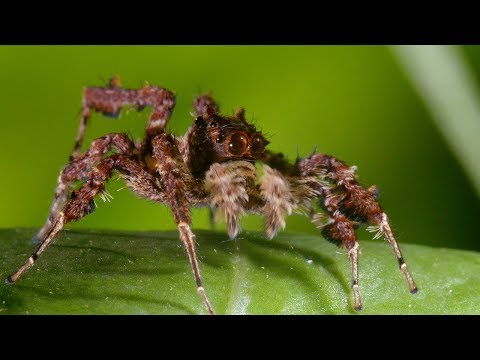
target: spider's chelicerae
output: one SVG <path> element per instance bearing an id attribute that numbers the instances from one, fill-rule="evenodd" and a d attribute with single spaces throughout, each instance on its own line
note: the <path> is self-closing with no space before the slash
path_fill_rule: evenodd
<path id="1" fill-rule="evenodd" d="M 365 190 L 356 180 L 355 169 L 330 155 L 315 153 L 292 164 L 281 155 L 265 149 L 268 142 L 246 119 L 244 109 L 240 108 L 233 116 L 221 115 L 213 98 L 209 95 L 198 96 L 194 101 L 194 122 L 183 137 L 176 137 L 164 131 L 175 104 L 175 94 L 163 88 L 147 85 L 140 89 L 125 89 L 120 86 L 118 77 L 114 77 L 106 88 L 88 87 L 84 89 L 82 116 L 76 141 L 69 163 L 60 173 L 54 198 L 46 224 L 40 229 L 34 239 L 40 244 L 36 250 L 18 270 L 7 279 L 7 283 L 15 283 L 22 274 L 34 264 L 36 260 L 58 235 L 66 223 L 80 219 L 95 210 L 94 198 L 97 194 L 105 197 L 104 186 L 115 170 L 119 172 L 130 189 L 139 196 L 170 206 L 181 238 L 186 249 L 198 291 L 209 313 L 213 314 L 214 310 L 203 286 L 195 245 L 195 237 L 191 230 L 190 207 L 207 206 L 225 216 L 230 238 L 235 238 L 240 229 L 240 217 L 246 213 L 261 214 L 265 219 L 265 230 L 268 238 L 273 238 L 278 230 L 285 227 L 285 217 L 295 211 L 308 215 L 324 237 L 348 250 L 352 273 L 352 287 L 355 309 L 360 310 L 362 306 L 358 282 L 358 244 L 354 230 L 361 224 L 369 224 L 371 230 L 377 231 L 377 237 L 384 235 L 391 245 L 411 292 L 415 293 L 417 289 L 404 261 L 386 216 L 376 199 L 377 191 L 375 185 Z M 143 140 L 134 144 L 124 133 L 111 133 L 95 140 L 86 152 L 80 153 L 87 122 L 93 110 L 109 116 L 118 116 L 122 108 L 128 105 L 141 109 L 147 106 L 153 107 Z M 263 176 L 258 179 L 255 164 L 256 160 L 263 163 Z M 83 181 L 83 186 L 72 192 L 73 181 Z M 116 150 L 113 155 L 105 156 L 112 149 Z"/>

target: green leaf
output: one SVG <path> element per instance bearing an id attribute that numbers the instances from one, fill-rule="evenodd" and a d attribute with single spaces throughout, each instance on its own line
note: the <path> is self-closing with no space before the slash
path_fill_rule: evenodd
<path id="1" fill-rule="evenodd" d="M 15 285 L 0 285 L 0 314 L 206 314 L 196 290 L 189 264 L 176 232 L 146 232 L 68 231 L 62 233 L 57 241 Z M 197 240 L 206 291 L 219 314 L 355 314 L 352 304 L 350 269 L 347 254 L 318 236 L 304 234 L 282 233 L 272 241 L 266 240 L 262 233 L 245 233 L 236 240 L 230 241 L 224 232 L 197 231 Z M 419 288 L 417 295 L 411 295 L 390 248 L 385 241 L 361 241 L 360 270 L 360 287 L 364 308 L 360 314 L 478 314 L 480 293 L 480 254 L 472 252 L 405 244 L 401 245 L 406 260 Z M 5 278 L 27 259 L 35 247 L 30 240 L 35 231 L 31 229 L 0 229 L 1 275 Z"/>

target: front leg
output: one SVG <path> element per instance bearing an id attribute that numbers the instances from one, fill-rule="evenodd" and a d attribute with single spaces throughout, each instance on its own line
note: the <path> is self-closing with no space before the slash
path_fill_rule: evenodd
<path id="1" fill-rule="evenodd" d="M 205 306 L 210 314 L 215 314 L 214 310 L 207 296 L 202 282 L 199 264 L 195 246 L 195 236 L 191 230 L 190 226 L 191 222 L 190 205 L 188 194 L 187 184 L 194 182 L 179 152 L 174 139 L 171 135 L 163 133 L 155 137 L 152 142 L 157 171 L 161 175 L 165 188 L 165 194 L 172 211 L 182 241 L 187 251 L 192 270 L 197 287 L 199 293 Z"/>

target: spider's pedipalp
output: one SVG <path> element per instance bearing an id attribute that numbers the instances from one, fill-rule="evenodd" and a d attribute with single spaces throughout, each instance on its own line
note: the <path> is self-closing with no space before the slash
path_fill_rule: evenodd
<path id="1" fill-rule="evenodd" d="M 262 210 L 265 216 L 265 230 L 268 238 L 271 239 L 275 236 L 279 229 L 284 229 L 286 224 L 285 221 L 285 217 L 291 214 L 293 210 L 296 206 L 288 180 L 277 170 L 273 169 L 267 165 L 264 165 L 264 174 L 260 183 L 260 189 L 261 195 L 265 200 L 265 204 Z"/>
<path id="2" fill-rule="evenodd" d="M 210 207 L 225 217 L 229 236 L 232 239 L 236 237 L 240 230 L 240 218 L 245 212 L 250 199 L 249 192 L 254 187 L 256 176 L 256 169 L 254 165 L 245 161 L 232 161 L 234 162 L 216 163 L 212 165 L 206 174 L 204 183 L 205 191 L 209 196 L 208 200 Z"/>

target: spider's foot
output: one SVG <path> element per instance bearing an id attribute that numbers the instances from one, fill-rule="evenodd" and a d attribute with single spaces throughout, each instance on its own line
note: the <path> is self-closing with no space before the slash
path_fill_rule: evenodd
<path id="1" fill-rule="evenodd" d="M 357 311 L 361 311 L 363 308 L 362 304 L 358 304 L 354 306 L 354 309 Z"/>
<path id="2" fill-rule="evenodd" d="M 416 294 L 418 293 L 418 289 L 415 285 L 415 287 L 409 290 L 411 294 Z"/>
<path id="3" fill-rule="evenodd" d="M 358 311 L 362 310 L 362 303 L 358 284 L 354 284 L 352 288 L 354 297 L 353 296 L 354 304 L 354 308 L 357 312 Z"/>
<path id="4" fill-rule="evenodd" d="M 15 282 L 12 277 L 13 276 L 8 276 L 5 281 L 5 284 L 10 285 L 14 284 Z"/>

